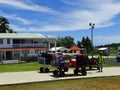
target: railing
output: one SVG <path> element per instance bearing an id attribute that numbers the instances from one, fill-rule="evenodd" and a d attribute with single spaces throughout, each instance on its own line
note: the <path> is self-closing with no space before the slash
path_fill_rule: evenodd
<path id="1" fill-rule="evenodd" d="M 35 48 L 39 47 L 44 48 L 48 46 L 45 44 L 38 43 L 36 44 L 13 44 L 13 48 L 29 48 L 27 47 L 31 48 Z"/>

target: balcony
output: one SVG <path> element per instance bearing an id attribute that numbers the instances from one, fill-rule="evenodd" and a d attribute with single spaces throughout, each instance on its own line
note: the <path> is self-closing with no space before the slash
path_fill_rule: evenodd
<path id="1" fill-rule="evenodd" d="M 48 46 L 46 44 L 36 43 L 32 44 L 13 44 L 13 48 L 46 48 Z"/>

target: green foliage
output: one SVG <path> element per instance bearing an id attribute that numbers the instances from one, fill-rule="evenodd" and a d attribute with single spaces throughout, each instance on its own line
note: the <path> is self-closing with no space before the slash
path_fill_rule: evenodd
<path id="1" fill-rule="evenodd" d="M 58 37 L 57 42 L 57 46 L 62 46 L 68 48 L 73 47 L 71 46 L 75 45 L 74 40 L 75 39 L 70 36 L 65 36 L 67 37 L 61 37 L 63 38 Z M 78 47 L 82 47 L 85 48 L 85 49 L 87 52 L 88 53 L 92 50 L 93 46 L 90 39 L 88 38 L 90 37 L 84 37 L 83 36 L 82 41 L 77 41 L 77 45 Z"/>
<path id="2" fill-rule="evenodd" d="M 0 33 L 17 33 L 15 32 L 11 29 L 10 29 L 8 20 L 4 17 L 0 17 Z"/>
<path id="3" fill-rule="evenodd" d="M 77 45 L 78 47 L 82 47 L 82 43 L 79 41 L 77 41 Z"/>
<path id="4" fill-rule="evenodd" d="M 9 23 L 7 19 L 3 17 L 0 17 L 0 33 L 6 33 L 9 29 Z"/>
<path id="5" fill-rule="evenodd" d="M 116 49 L 118 48 L 119 45 L 120 47 L 120 43 L 111 43 L 113 44 L 108 44 L 97 46 L 98 48 L 103 47 L 108 47 Z"/>
<path id="6" fill-rule="evenodd" d="M 62 37 L 61 39 L 60 36 L 57 40 L 57 46 L 63 46 L 67 48 L 69 48 L 73 46 L 74 44 L 75 46 L 74 40 L 75 39 L 70 36 L 65 36 L 67 37 Z"/>
<path id="7" fill-rule="evenodd" d="M 83 37 L 81 43 L 82 41 L 82 47 L 84 47 L 88 54 L 91 50 L 92 50 L 93 46 L 90 39 L 88 38 L 90 37 Z"/>

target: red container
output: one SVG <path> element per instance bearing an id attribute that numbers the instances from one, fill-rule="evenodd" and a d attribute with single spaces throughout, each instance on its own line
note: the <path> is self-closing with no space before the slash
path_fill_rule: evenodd
<path id="1" fill-rule="evenodd" d="M 71 62 L 72 65 L 70 66 L 76 67 L 76 59 L 72 59 Z"/>

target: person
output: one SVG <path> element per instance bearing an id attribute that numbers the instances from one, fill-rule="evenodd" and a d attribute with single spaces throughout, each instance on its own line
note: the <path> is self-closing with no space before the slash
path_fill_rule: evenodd
<path id="1" fill-rule="evenodd" d="M 101 53 L 100 54 L 98 57 L 98 69 L 99 71 L 97 72 L 103 72 L 103 65 L 104 59 Z"/>

